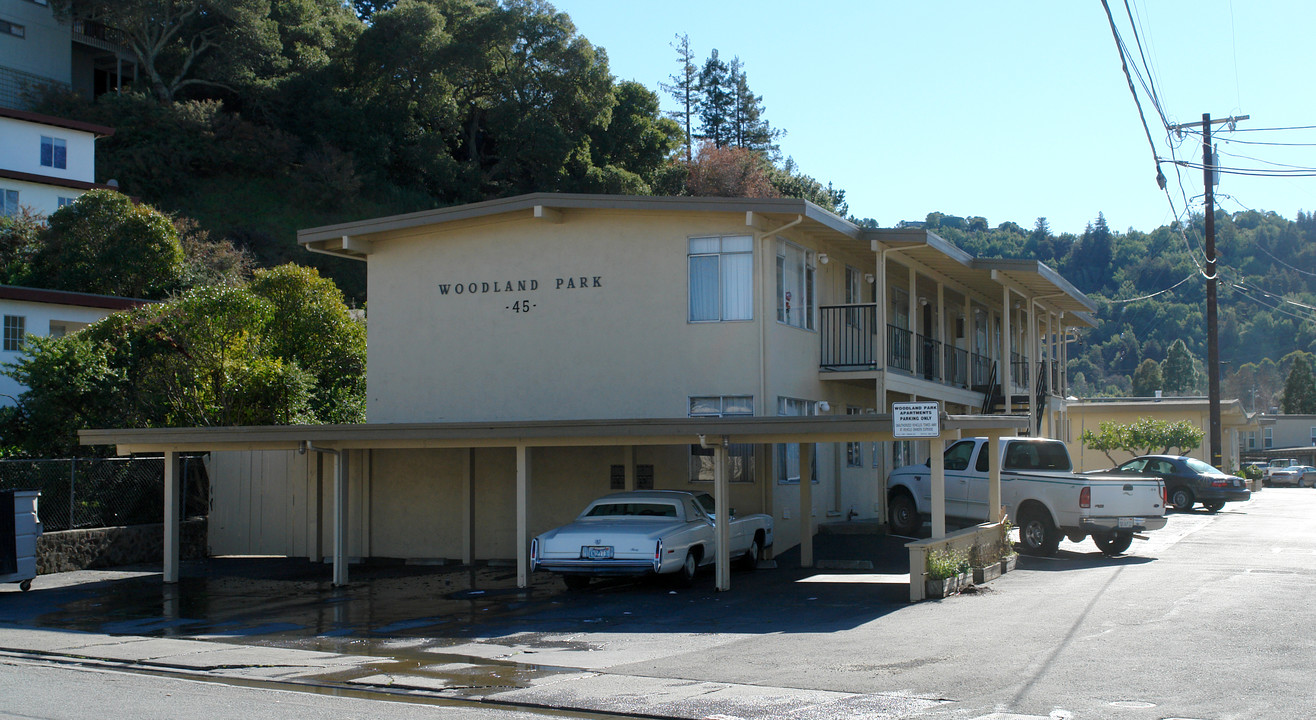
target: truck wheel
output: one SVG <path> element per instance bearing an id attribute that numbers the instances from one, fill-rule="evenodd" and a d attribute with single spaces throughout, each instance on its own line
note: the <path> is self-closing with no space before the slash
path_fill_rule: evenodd
<path id="1" fill-rule="evenodd" d="M 1108 534 L 1098 535 L 1093 536 L 1094 542 L 1104 555 L 1116 555 L 1122 553 L 1130 547 L 1133 537 L 1131 533 L 1112 532 Z"/>
<path id="2" fill-rule="evenodd" d="M 1056 554 L 1061 535 L 1045 511 L 1029 508 L 1022 515 L 1019 526 L 1021 544 L 1026 553 L 1037 555 L 1052 556 Z"/>
<path id="3" fill-rule="evenodd" d="M 1211 513 L 1218 513 L 1225 505 L 1225 501 L 1213 501 L 1204 503 L 1205 508 Z"/>
<path id="4" fill-rule="evenodd" d="M 889 502 L 888 512 L 890 529 L 893 534 L 899 535 L 912 536 L 916 535 L 922 526 L 922 520 L 913 499 L 907 493 L 901 492 L 892 497 Z"/>
<path id="5" fill-rule="evenodd" d="M 1170 495 L 1170 503 L 1177 511 L 1186 512 L 1191 510 L 1195 501 L 1192 491 L 1185 487 L 1180 486 L 1174 489 Z"/>

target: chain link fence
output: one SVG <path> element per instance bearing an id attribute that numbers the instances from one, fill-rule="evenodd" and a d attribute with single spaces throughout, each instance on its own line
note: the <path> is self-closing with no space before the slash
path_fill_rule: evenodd
<path id="1" fill-rule="evenodd" d="M 90 458 L 25 460 L 21 459 L 0 460 L 0 490 L 40 490 L 39 512 L 45 531 L 157 523 L 163 522 L 163 482 L 164 462 L 162 457 L 146 458 Z M 179 457 L 184 517 L 208 514 L 209 505 L 209 483 L 202 455 Z"/>

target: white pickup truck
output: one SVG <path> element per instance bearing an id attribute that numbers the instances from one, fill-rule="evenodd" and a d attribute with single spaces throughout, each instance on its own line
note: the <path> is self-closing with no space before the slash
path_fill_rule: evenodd
<path id="1" fill-rule="evenodd" d="M 1077 543 L 1089 535 L 1104 554 L 1118 554 L 1129 548 L 1135 532 L 1158 529 L 1166 525 L 1164 485 L 1160 479 L 1109 475 L 1076 475 L 1065 445 L 1056 439 L 1022 438 L 1001 438 L 1001 501 L 1007 515 L 1019 528 L 1022 548 L 1031 554 L 1054 555 L 1062 535 Z M 952 444 L 944 453 L 946 516 L 982 523 L 988 519 L 988 454 L 986 438 L 967 438 Z M 888 478 L 889 523 L 893 534 L 914 535 L 931 512 L 931 474 L 929 464 L 898 467 Z"/>

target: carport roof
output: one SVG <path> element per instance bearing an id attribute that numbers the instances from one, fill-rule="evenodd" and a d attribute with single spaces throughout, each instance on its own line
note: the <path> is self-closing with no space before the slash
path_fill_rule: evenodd
<path id="1" fill-rule="evenodd" d="M 78 431 L 83 445 L 116 445 L 118 454 L 236 450 L 300 450 L 306 443 L 337 450 L 371 449 L 649 445 L 683 445 L 698 442 L 700 435 L 711 440 L 726 437 L 729 442 L 759 444 L 805 442 L 881 441 L 893 439 L 891 414 L 872 414 L 801 417 L 683 418 L 468 422 L 388 424 L 257 426 L 193 428 L 100 429 Z M 942 415 L 942 432 L 996 435 L 1029 427 L 1026 415 Z"/>

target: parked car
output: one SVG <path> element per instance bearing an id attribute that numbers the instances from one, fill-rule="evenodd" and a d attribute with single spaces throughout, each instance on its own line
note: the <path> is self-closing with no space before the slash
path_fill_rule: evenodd
<path id="1" fill-rule="evenodd" d="M 1228 502 L 1247 501 L 1251 494 L 1245 479 L 1221 472 L 1207 463 L 1193 457 L 1165 455 L 1144 455 L 1124 463 L 1111 470 L 1116 473 L 1160 477 L 1166 484 L 1167 504 L 1180 511 L 1188 511 L 1199 501 L 1211 512 L 1218 512 Z"/>
<path id="2" fill-rule="evenodd" d="M 611 576 L 674 575 L 681 584 L 691 584 L 699 567 L 713 563 L 716 558 L 714 500 L 709 493 L 657 490 L 613 493 L 591 502 L 573 522 L 537 536 L 531 544 L 531 569 L 560 573 L 570 589 L 584 588 L 593 577 Z M 736 515 L 733 508 L 729 514 L 730 539 L 729 554 L 745 568 L 753 569 L 763 550 L 773 544 L 772 517 L 764 514 Z"/>
<path id="3" fill-rule="evenodd" d="M 1273 469 L 1270 475 L 1270 485 L 1288 485 L 1296 487 L 1311 486 L 1316 486 L 1316 468 L 1309 466 L 1293 465 L 1288 467 Z"/>

